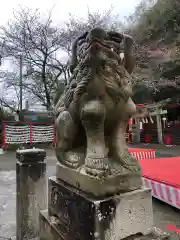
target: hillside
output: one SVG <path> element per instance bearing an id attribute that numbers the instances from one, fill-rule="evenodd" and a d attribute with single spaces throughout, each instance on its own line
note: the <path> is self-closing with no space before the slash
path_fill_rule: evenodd
<path id="1" fill-rule="evenodd" d="M 180 0 L 157 0 L 155 4 L 150 4 L 149 8 L 142 2 L 137 9 L 132 19 L 131 26 L 129 31 L 135 40 L 135 54 L 137 58 L 137 66 L 135 72 L 135 77 L 138 81 L 142 91 L 142 83 L 149 88 L 143 91 L 147 98 L 143 101 L 150 101 L 150 99 L 158 101 L 168 98 L 172 98 L 180 99 Z M 147 92 L 151 92 L 150 96 Z"/>

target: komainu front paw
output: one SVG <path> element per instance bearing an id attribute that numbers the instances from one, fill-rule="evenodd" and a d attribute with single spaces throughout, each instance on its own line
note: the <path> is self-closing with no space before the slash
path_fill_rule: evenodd
<path id="1" fill-rule="evenodd" d="M 79 167 L 84 163 L 85 155 L 83 152 L 75 152 L 71 151 L 65 152 L 58 152 L 58 150 L 56 150 L 56 154 L 58 161 L 62 164 L 74 169 L 77 169 Z"/>
<path id="2" fill-rule="evenodd" d="M 104 157 L 99 158 L 97 157 L 93 157 L 87 156 L 85 160 L 85 170 L 87 174 L 97 177 L 106 177 L 111 173 L 109 161 L 107 157 L 102 158 Z"/>
<path id="3" fill-rule="evenodd" d="M 139 172 L 140 174 L 141 170 L 140 166 L 138 162 L 128 151 L 125 151 L 120 154 L 119 155 L 119 161 L 120 165 L 121 165 L 130 172 L 138 173 Z"/>

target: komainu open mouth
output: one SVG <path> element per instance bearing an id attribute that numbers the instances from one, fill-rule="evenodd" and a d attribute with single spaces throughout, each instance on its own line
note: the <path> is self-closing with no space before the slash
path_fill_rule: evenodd
<path id="1" fill-rule="evenodd" d="M 124 40 L 124 36 L 123 34 L 112 31 L 107 31 L 100 28 L 95 28 L 90 31 L 83 34 L 78 38 L 77 38 L 72 47 L 72 58 L 70 68 L 71 74 L 73 71 L 81 61 L 79 60 L 87 59 L 88 61 L 89 55 L 93 58 L 94 56 L 96 60 L 106 56 L 106 60 L 108 59 L 112 59 L 117 61 L 119 63 L 117 64 L 122 63 L 122 52 L 124 52 L 124 46 L 123 42 Z"/>
<path id="2" fill-rule="evenodd" d="M 117 51 L 120 49 L 117 49 L 114 45 L 112 41 L 104 40 L 96 39 L 98 38 L 93 38 L 87 46 L 86 48 L 86 52 L 88 52 L 92 54 L 98 54 L 98 52 L 102 51 L 106 54 L 107 54 L 109 58 L 113 58 L 119 62 L 123 61 L 122 60 L 121 56 L 121 52 Z"/>

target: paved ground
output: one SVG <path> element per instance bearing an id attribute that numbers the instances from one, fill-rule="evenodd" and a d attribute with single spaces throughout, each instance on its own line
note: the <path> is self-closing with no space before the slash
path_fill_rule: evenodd
<path id="1" fill-rule="evenodd" d="M 15 218 L 16 206 L 15 196 L 16 186 L 16 178 L 15 173 L 16 161 L 14 153 L 8 153 L 0 156 L 0 215 L 0 240 L 11 239 L 15 239 L 15 234 L 16 228 L 15 224 L 16 220 Z M 180 211 L 170 206 L 159 201 L 154 199 L 153 202 L 154 213 L 154 217 L 155 225 L 165 231 L 172 233 L 172 240 L 180 240 L 180 235 L 168 229 L 168 225 L 174 225 L 175 227 L 180 229 Z M 173 155 L 175 156 L 180 155 L 180 148 L 176 147 L 177 148 L 167 148 L 160 146 L 140 145 L 137 147 L 152 148 L 152 147 L 157 149 L 158 146 L 159 155 Z M 48 175 L 53 175 L 55 171 L 55 166 L 56 160 L 54 155 L 51 150 L 47 150 L 47 169 Z"/>
<path id="2" fill-rule="evenodd" d="M 155 155 L 158 156 L 180 156 L 180 146 L 168 146 L 157 144 L 138 144 L 136 145 L 129 145 L 129 147 L 133 147 L 146 148 L 156 149 L 157 154 Z"/>
<path id="3" fill-rule="evenodd" d="M 0 171 L 4 171 L 15 170 L 16 168 L 16 156 L 15 152 L 10 152 L 6 153 L 2 155 L 0 155 Z M 55 166 L 56 162 L 56 158 L 52 150 L 48 149 L 47 151 L 46 149 L 47 158 L 47 162 L 48 166 Z"/>

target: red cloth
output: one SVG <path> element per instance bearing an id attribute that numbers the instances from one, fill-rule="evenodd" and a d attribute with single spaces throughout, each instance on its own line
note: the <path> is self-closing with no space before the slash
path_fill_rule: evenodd
<path id="1" fill-rule="evenodd" d="M 150 141 L 150 135 L 146 134 L 144 137 L 144 139 L 145 143 L 149 143 Z"/>
<path id="2" fill-rule="evenodd" d="M 170 185 L 176 187 L 180 189 L 180 157 L 171 157 L 167 158 L 159 158 L 147 160 L 143 160 L 139 161 L 140 166 L 141 164 L 142 171 L 142 175 L 147 178 Z"/>
<path id="3" fill-rule="evenodd" d="M 131 125 L 132 125 L 133 121 L 133 119 L 131 117 L 128 121 L 128 124 Z"/>
<path id="4" fill-rule="evenodd" d="M 144 106 L 144 104 L 136 104 L 136 106 Z"/>
<path id="5" fill-rule="evenodd" d="M 171 136 L 164 136 L 164 144 L 169 145 L 171 145 Z"/>

